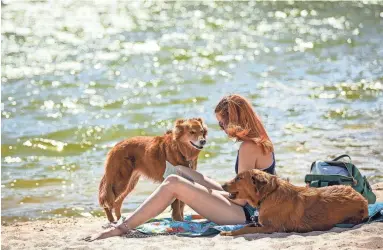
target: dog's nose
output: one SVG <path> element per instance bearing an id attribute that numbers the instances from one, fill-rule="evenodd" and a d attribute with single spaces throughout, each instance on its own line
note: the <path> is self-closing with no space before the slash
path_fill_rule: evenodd
<path id="1" fill-rule="evenodd" d="M 206 143 L 206 140 L 204 139 L 202 140 L 200 140 L 200 144 L 203 145 L 207 144 Z"/>
<path id="2" fill-rule="evenodd" d="M 224 191 L 225 189 L 225 192 L 227 188 L 227 184 L 225 184 L 221 186 Z"/>

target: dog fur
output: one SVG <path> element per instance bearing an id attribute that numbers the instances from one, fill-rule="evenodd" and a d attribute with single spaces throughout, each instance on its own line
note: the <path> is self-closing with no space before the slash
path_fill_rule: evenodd
<path id="1" fill-rule="evenodd" d="M 259 225 L 249 225 L 236 231 L 222 232 L 221 235 L 228 236 L 233 236 L 245 234 L 256 233 L 289 232 L 303 232 L 330 230 L 335 224 L 344 223 L 358 224 L 368 217 L 368 204 L 367 200 L 350 186 L 338 185 L 319 188 L 299 187 L 293 185 L 277 177 L 259 170 L 254 169 L 238 174 L 236 178 L 227 183 L 222 186 L 224 190 L 230 193 L 230 198 L 246 199 L 250 205 L 259 209 Z"/>
<path id="2" fill-rule="evenodd" d="M 201 118 L 194 118 L 185 120 L 181 119 L 176 121 L 173 129 L 168 131 L 162 136 L 151 137 L 149 136 L 139 136 L 124 140 L 116 144 L 108 153 L 105 164 L 105 173 L 101 180 L 99 187 L 99 203 L 104 209 L 109 221 L 113 223 L 114 219 L 112 213 L 113 208 L 118 221 L 121 216 L 121 207 L 125 198 L 135 187 L 141 175 L 142 175 L 156 182 L 162 182 L 166 161 L 170 162 L 173 165 L 180 165 L 190 167 L 195 170 L 197 167 L 197 160 L 199 153 L 206 141 L 207 131 L 207 127 Z M 184 204 L 176 199 L 172 204 L 172 219 L 182 221 Z"/>

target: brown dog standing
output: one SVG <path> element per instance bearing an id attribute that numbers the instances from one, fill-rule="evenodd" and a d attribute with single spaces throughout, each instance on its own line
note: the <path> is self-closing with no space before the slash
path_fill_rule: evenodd
<path id="1" fill-rule="evenodd" d="M 99 188 L 99 203 L 103 207 L 110 222 L 115 221 L 111 210 L 114 209 L 117 220 L 121 217 L 121 207 L 124 199 L 135 187 L 141 175 L 158 182 L 162 182 L 166 161 L 170 162 L 173 165 L 180 165 L 190 167 L 195 170 L 197 166 L 197 159 L 200 151 L 206 142 L 207 128 L 201 118 L 195 118 L 186 120 L 180 119 L 176 121 L 173 130 L 169 131 L 164 135 L 155 137 L 143 136 L 134 137 L 117 143 L 108 153 L 105 165 L 105 173 L 101 181 Z M 183 220 L 183 213 L 184 203 L 177 200 L 172 203 L 172 218 L 175 220 Z"/>
<path id="2" fill-rule="evenodd" d="M 259 170 L 254 169 L 239 174 L 231 181 L 223 185 L 223 189 L 230 193 L 230 198 L 246 199 L 250 205 L 259 209 L 259 220 L 260 226 L 255 227 L 247 226 L 239 230 L 227 232 L 222 232 L 221 235 L 230 236 L 253 233 L 292 232 L 307 232 L 317 230 L 330 230 L 335 224 L 344 223 L 358 224 L 368 217 L 368 204 L 365 198 L 351 187 L 342 185 L 331 186 L 320 188 L 298 187 L 291 184 L 277 177 Z"/>

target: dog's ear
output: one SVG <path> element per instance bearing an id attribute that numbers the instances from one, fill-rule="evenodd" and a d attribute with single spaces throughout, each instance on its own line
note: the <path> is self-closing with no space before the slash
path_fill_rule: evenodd
<path id="1" fill-rule="evenodd" d="M 202 118 L 198 117 L 199 118 L 194 118 L 192 119 L 196 120 L 200 122 L 202 127 L 203 127 L 204 132 L 203 133 L 203 137 L 206 137 L 207 135 L 208 130 L 207 126 Z"/>
<path id="2" fill-rule="evenodd" d="M 175 124 L 173 130 L 172 129 L 173 135 L 173 139 L 175 140 L 180 138 L 184 129 L 184 126 L 183 125 L 185 121 L 184 119 L 177 119 L 175 122 Z"/>
<path id="3" fill-rule="evenodd" d="M 271 184 L 271 189 L 273 190 L 277 189 L 277 188 L 279 185 L 278 181 L 278 177 L 276 176 L 271 176 L 270 182 Z"/>
<path id="4" fill-rule="evenodd" d="M 175 122 L 175 126 L 183 124 L 185 121 L 184 119 L 177 119 Z"/>
<path id="5" fill-rule="evenodd" d="M 261 179 L 260 176 L 256 174 L 252 174 L 251 177 L 251 182 L 252 180 L 254 187 L 255 185 L 255 190 L 256 188 L 257 192 L 259 192 L 259 190 L 261 187 L 261 185 L 265 183 L 262 177 Z"/>
<path id="6" fill-rule="evenodd" d="M 268 183 L 267 179 L 263 176 L 258 174 L 252 174 L 251 176 L 252 182 L 256 189 L 256 192 L 259 193 L 263 186 Z"/>
<path id="7" fill-rule="evenodd" d="M 202 124 L 204 124 L 204 122 L 202 118 L 198 117 L 199 118 L 192 118 L 193 120 L 197 120 L 198 121 Z"/>
<path id="8" fill-rule="evenodd" d="M 258 182 L 255 176 L 253 174 L 251 177 L 253 185 L 256 186 Z"/>

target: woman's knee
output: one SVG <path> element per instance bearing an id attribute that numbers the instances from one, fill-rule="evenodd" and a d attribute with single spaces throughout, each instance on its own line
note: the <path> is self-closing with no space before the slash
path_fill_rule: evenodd
<path id="1" fill-rule="evenodd" d="M 189 183 L 188 182 L 184 177 L 176 175 L 169 175 L 164 181 L 162 184 L 162 188 L 173 194 L 173 195 L 175 198 L 179 198 L 179 195 L 185 193 L 189 187 Z"/>
<path id="2" fill-rule="evenodd" d="M 170 187 L 171 187 L 180 186 L 178 185 L 182 182 L 181 178 L 183 178 L 177 175 L 173 174 L 171 175 L 167 176 L 163 183 L 163 186 Z"/>

